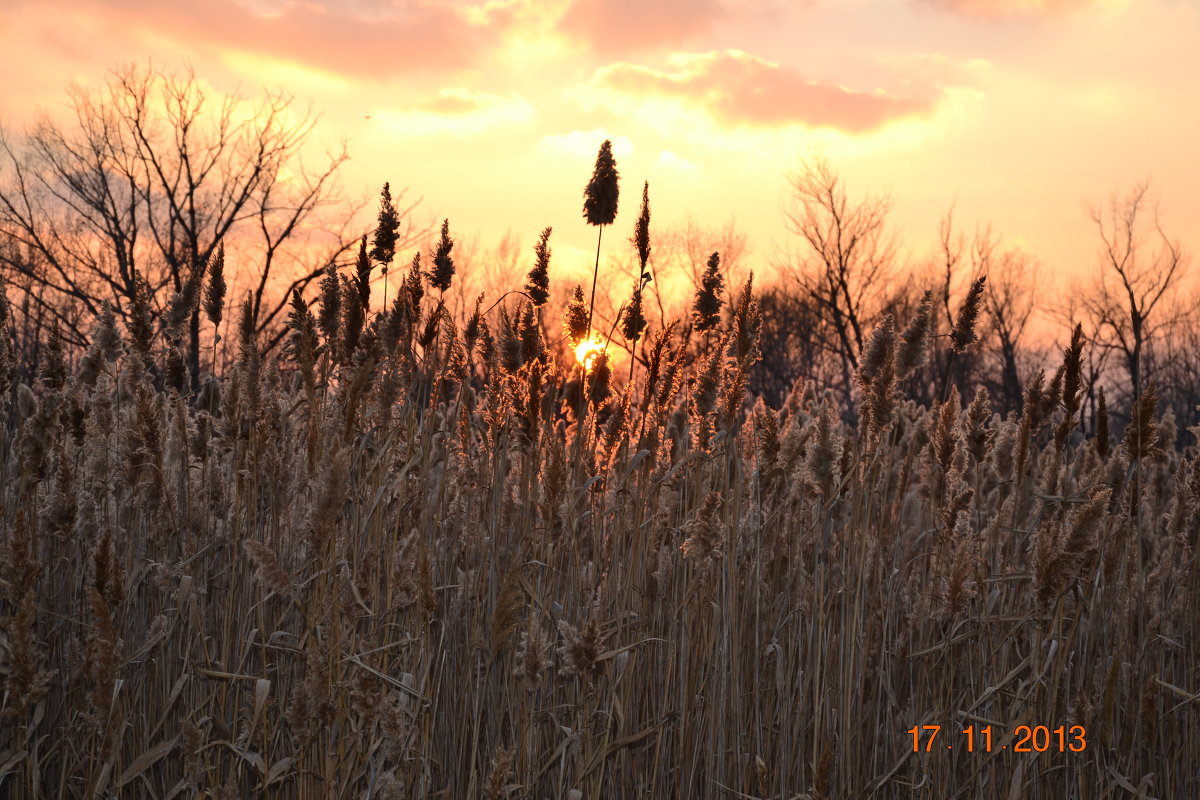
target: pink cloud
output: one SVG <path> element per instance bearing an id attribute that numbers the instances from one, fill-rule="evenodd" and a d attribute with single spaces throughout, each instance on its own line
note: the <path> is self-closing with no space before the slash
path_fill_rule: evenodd
<path id="1" fill-rule="evenodd" d="M 441 94 L 417 104 L 416 110 L 443 115 L 462 115 L 477 111 L 483 108 L 483 104 L 478 98 L 466 95 L 456 94 Z"/>
<path id="2" fill-rule="evenodd" d="M 268 11 L 253 10 L 237 0 L 206 0 L 202 2 L 161 3 L 154 0 L 46 0 L 43 7 L 64 14 L 85 13 L 129 31 L 172 39 L 190 48 L 199 45 L 220 49 L 233 49 L 292 61 L 346 75 L 375 78 L 416 71 L 454 69 L 484 60 L 501 27 L 508 21 L 507 15 L 495 15 L 473 25 L 456 4 L 403 0 L 352 3 L 287 2 Z"/>
<path id="3" fill-rule="evenodd" d="M 1002 18 L 1047 16 L 1103 4 L 1102 0 L 923 0 L 923 1 L 963 15 L 997 19 Z"/>
<path id="4" fill-rule="evenodd" d="M 729 12 L 723 0 L 574 0 L 559 22 L 559 29 L 568 36 L 587 43 L 595 50 L 611 55 L 620 55 L 656 47 L 678 47 L 693 41 L 710 30 L 715 22 Z"/>
<path id="5" fill-rule="evenodd" d="M 704 109 L 720 123 L 733 126 L 744 124 L 769 127 L 799 124 L 814 127 L 829 127 L 857 133 L 873 130 L 892 120 L 929 113 L 934 105 L 933 98 L 898 97 L 879 92 L 865 92 L 811 80 L 797 71 L 736 50 L 673 57 L 679 71 L 666 72 L 627 63 L 614 64 L 598 70 L 593 82 L 598 88 L 634 95 L 655 95 L 681 100 Z"/>

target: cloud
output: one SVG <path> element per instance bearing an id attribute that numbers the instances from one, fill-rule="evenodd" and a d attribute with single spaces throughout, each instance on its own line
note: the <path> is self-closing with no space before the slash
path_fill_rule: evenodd
<path id="1" fill-rule="evenodd" d="M 600 91 L 624 96 L 665 98 L 704 110 L 718 123 L 729 127 L 748 126 L 772 128 L 793 125 L 834 128 L 854 133 L 871 131 L 893 120 L 931 113 L 934 105 L 934 97 L 898 97 L 886 93 L 860 91 L 808 79 L 797 71 L 737 50 L 696 54 L 677 54 L 669 59 L 676 71 L 670 72 L 627 63 L 617 63 L 599 69 L 592 80 L 592 87 Z"/>
<path id="2" fill-rule="evenodd" d="M 400 135 L 430 135 L 473 136 L 498 126 L 523 124 L 535 119 L 536 111 L 529 102 L 518 96 L 504 96 L 474 92 L 464 89 L 445 89 L 432 97 L 416 103 L 410 108 L 373 108 L 370 115 L 378 124 L 393 130 Z"/>
<path id="3" fill-rule="evenodd" d="M 594 159 L 603 141 L 611 139 L 613 154 L 619 159 L 632 153 L 634 149 L 632 142 L 627 136 L 614 136 L 603 129 L 598 128 L 590 130 L 574 130 L 564 134 L 545 135 L 539 142 L 539 147 L 547 151 L 579 157 Z"/>
<path id="4" fill-rule="evenodd" d="M 85 15 L 134 34 L 173 41 L 188 48 L 203 46 L 220 51 L 241 51 L 288 60 L 337 73 L 376 79 L 415 71 L 450 70 L 484 61 L 513 16 L 501 6 L 492 11 L 462 4 L 416 0 L 359 0 L 353 3 L 311 2 L 258 3 L 252 8 L 237 0 L 206 0 L 202 3 L 164 3 L 153 0 L 45 0 L 44 7 L 50 13 Z"/>
<path id="5" fill-rule="evenodd" d="M 687 160 L 680 157 L 671 151 L 665 149 L 660 151 L 657 163 L 662 166 L 686 172 L 693 172 L 698 169 L 697 165 Z"/>
<path id="6" fill-rule="evenodd" d="M 967 16 L 995 19 L 1022 17 L 1036 17 L 1049 16 L 1084 9 L 1109 9 L 1124 5 L 1125 0 L 921 0 L 925 2 Z"/>
<path id="7" fill-rule="evenodd" d="M 559 30 L 573 39 L 584 42 L 597 51 L 614 56 L 662 46 L 679 48 L 706 33 L 729 11 L 721 0 L 574 0 L 559 22 Z"/>

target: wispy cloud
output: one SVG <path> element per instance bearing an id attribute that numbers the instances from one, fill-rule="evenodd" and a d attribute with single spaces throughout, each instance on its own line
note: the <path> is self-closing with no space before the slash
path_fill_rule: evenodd
<path id="1" fill-rule="evenodd" d="M 560 31 L 573 39 L 584 42 L 597 51 L 614 58 L 647 48 L 664 47 L 680 48 L 695 41 L 697 37 L 707 32 L 727 11 L 725 4 L 717 0 L 576 0 L 568 8 L 559 23 Z"/>
<path id="2" fill-rule="evenodd" d="M 539 148 L 551 152 L 589 159 L 593 159 L 603 141 L 611 140 L 614 155 L 620 158 L 630 154 L 635 150 L 632 141 L 626 136 L 616 136 L 601 128 L 587 130 L 574 130 L 566 133 L 545 135 L 539 142 Z"/>
<path id="3" fill-rule="evenodd" d="M 662 149 L 656 162 L 662 166 L 686 172 L 694 172 L 698 170 L 698 166 L 694 163 L 687 160 L 677 155 L 670 150 Z"/>
<path id="4" fill-rule="evenodd" d="M 374 108 L 371 112 L 371 119 L 401 135 L 449 134 L 455 136 L 473 136 L 499 126 L 529 123 L 536 117 L 536 111 L 529 102 L 518 96 L 504 96 L 475 92 L 457 88 L 443 90 L 434 96 L 419 101 L 406 108 Z"/>
<path id="5" fill-rule="evenodd" d="M 853 133 L 869 132 L 893 120 L 931 113 L 935 104 L 933 96 L 896 96 L 880 91 L 864 91 L 812 80 L 798 71 L 737 50 L 729 50 L 695 54 L 676 54 L 670 60 L 672 71 L 621 62 L 598 69 L 590 85 L 597 90 L 629 96 L 656 97 L 678 101 L 707 112 L 718 124 L 731 127 L 745 125 L 767 127 L 797 125 L 834 128 Z"/>
<path id="6" fill-rule="evenodd" d="M 43 0 L 39 7 L 46 13 L 92 16 L 133 34 L 158 41 L 173 40 L 193 52 L 197 49 L 241 51 L 293 61 L 347 75 L 377 79 L 396 74 L 460 68 L 484 61 L 514 17 L 503 3 L 491 10 L 461 4 L 402 0 L 345 3 L 299 2 L 246 4 L 237 0 L 206 0 L 202 3 L 164 3 L 153 0 Z"/>
<path id="7" fill-rule="evenodd" d="M 920 2 L 927 3 L 969 16 L 993 19 L 1049 16 L 1082 9 L 1109 9 L 1125 5 L 1125 0 L 920 0 Z"/>

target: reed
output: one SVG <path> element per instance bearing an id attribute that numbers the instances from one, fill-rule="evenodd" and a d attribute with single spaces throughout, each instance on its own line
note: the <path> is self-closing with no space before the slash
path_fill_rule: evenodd
<path id="1" fill-rule="evenodd" d="M 286 353 L 264 354 L 248 299 L 239 310 L 237 359 L 196 397 L 158 371 L 173 346 L 150 304 L 135 307 L 124 332 L 104 313 L 77 365 L 50 349 L 35 385 L 14 384 L 0 312 L 0 560 L 0 796 L 15 798 L 737 797 L 794 798 L 1195 796 L 1200 776 L 1200 573 L 1196 565 L 1200 464 L 1195 448 L 1179 450 L 1148 388 L 1122 438 L 1110 440 L 1103 398 L 1097 438 L 1082 435 L 1079 331 L 1053 378 L 1031 381 L 1020 416 L 1001 420 L 981 389 L 964 409 L 956 385 L 931 409 L 905 396 L 903 378 L 924 359 L 932 329 L 930 294 L 909 319 L 884 318 L 867 343 L 854 392 L 863 417 L 848 423 L 831 397 L 798 385 L 778 410 L 750 402 L 746 376 L 757 358 L 762 319 L 751 282 L 726 305 L 715 253 L 699 291 L 693 322 L 712 345 L 697 357 L 687 325 L 648 331 L 637 382 L 620 383 L 602 351 L 584 377 L 547 342 L 538 315 L 549 294 L 549 228 L 542 233 L 524 299 L 454 317 L 443 296 L 454 273 L 447 222 L 426 274 L 417 255 L 390 305 L 369 306 L 370 269 L 389 262 L 386 234 L 347 277 L 330 265 L 313 299 L 293 294 Z M 1086 726 L 1082 752 L 1012 753 L 1012 731 L 1019 725 Z M 563 327 L 576 343 L 590 334 L 590 308 L 576 286 Z M 219 326 L 223 304 L 221 255 L 208 266 L 205 312 Z M 996 751 L 967 753 L 961 729 L 991 724 Z M 914 753 L 910 728 L 940 724 L 939 747 Z M 970 346 L 975 298 L 960 311 L 952 342 Z"/>

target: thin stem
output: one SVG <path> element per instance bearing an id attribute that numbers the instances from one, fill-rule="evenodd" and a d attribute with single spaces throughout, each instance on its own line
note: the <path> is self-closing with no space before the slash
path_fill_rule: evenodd
<path id="1" fill-rule="evenodd" d="M 633 340 L 630 345 L 631 365 L 629 384 L 632 389 L 634 378 L 634 372 L 636 364 L 636 350 L 637 340 Z"/>
<path id="2" fill-rule="evenodd" d="M 591 300 L 589 306 L 588 331 L 588 336 L 591 337 L 596 288 L 598 277 L 598 267 L 600 251 L 600 244 L 604 225 L 600 225 L 599 228 L 596 257 L 591 295 Z"/>

